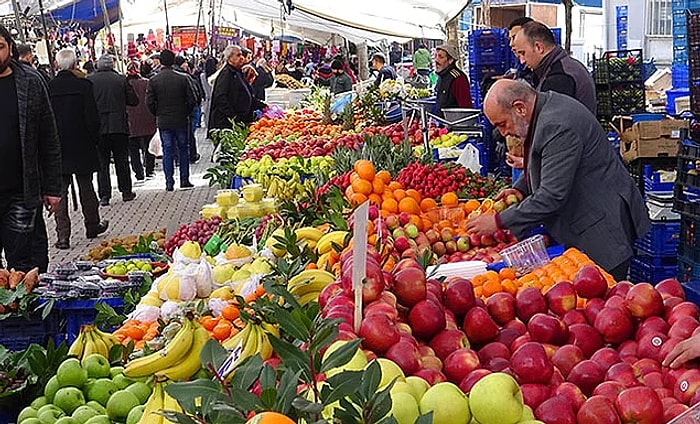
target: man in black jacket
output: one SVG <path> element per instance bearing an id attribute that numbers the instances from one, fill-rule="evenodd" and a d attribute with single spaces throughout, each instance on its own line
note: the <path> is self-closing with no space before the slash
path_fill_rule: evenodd
<path id="1" fill-rule="evenodd" d="M 226 48 L 224 52 L 224 59 L 227 63 L 216 78 L 213 90 L 208 128 L 210 130 L 231 128 L 230 120 L 245 124 L 249 124 L 255 120 L 255 111 L 266 107 L 263 102 L 255 98 L 251 87 L 240 71 L 244 63 L 244 58 L 240 47 L 234 45 Z"/>
<path id="2" fill-rule="evenodd" d="M 61 189 L 61 155 L 54 117 L 46 89 L 38 73 L 12 60 L 13 52 L 16 58 L 16 49 L 10 33 L 4 26 L 0 25 L 0 101 L 0 147 L 4 164 L 0 169 L 0 249 L 4 250 L 7 267 L 27 271 L 37 266 L 44 272 L 48 264 L 48 245 L 44 246 L 40 255 L 35 250 L 36 227 L 43 204 L 51 215 L 60 203 Z"/>
<path id="3" fill-rule="evenodd" d="M 377 72 L 377 76 L 374 82 L 375 87 L 379 87 L 381 83 L 387 80 L 396 80 L 396 74 L 391 66 L 386 65 L 386 61 L 385 56 L 381 53 L 375 53 L 371 60 L 373 69 Z"/>
<path id="4" fill-rule="evenodd" d="M 114 69 L 114 58 L 108 54 L 102 56 L 97 62 L 97 71 L 87 77 L 92 83 L 95 98 L 100 116 L 100 141 L 98 148 L 100 159 L 100 169 L 98 173 L 98 190 L 101 206 L 109 205 L 112 189 L 109 170 L 110 158 L 113 154 L 119 190 L 121 192 L 123 201 L 132 201 L 136 196 L 132 189 L 132 182 L 129 167 L 129 153 L 128 146 L 129 130 L 126 106 L 134 106 L 138 105 L 139 100 L 132 86 L 127 82 L 126 77 L 117 73 Z"/>
<path id="5" fill-rule="evenodd" d="M 146 100 L 148 108 L 156 117 L 156 123 L 160 133 L 163 153 L 163 168 L 166 178 L 166 191 L 174 191 L 174 162 L 175 148 L 179 158 L 180 188 L 187 189 L 194 187 L 189 180 L 189 124 L 189 118 L 196 102 L 195 95 L 190 78 L 186 75 L 173 69 L 175 54 L 169 50 L 163 50 L 160 54 L 161 71 L 149 80 L 146 92 Z"/>
<path id="6" fill-rule="evenodd" d="M 197 109 L 199 108 L 204 97 L 204 93 L 199 80 L 193 76 L 189 68 L 189 63 L 181 56 L 176 56 L 175 59 L 173 69 L 188 77 L 191 85 L 191 88 L 195 96 L 195 105 L 193 108 L 189 121 L 189 159 L 190 163 L 196 163 L 201 157 L 197 149 L 195 133 L 196 131 L 196 122 L 195 124 Z"/>
<path id="7" fill-rule="evenodd" d="M 108 221 L 100 221 L 98 200 L 93 187 L 93 174 L 99 170 L 97 146 L 99 139 L 100 122 L 91 82 L 86 79 L 78 78 L 72 71 L 78 68 L 75 50 L 65 49 L 58 52 L 56 56 L 59 71 L 56 77 L 48 83 L 51 101 L 55 114 L 61 148 L 63 168 L 63 186 L 62 197 L 55 215 L 58 240 L 55 246 L 59 249 L 70 249 L 71 225 L 68 206 L 68 189 L 72 182 L 72 175 L 76 176 L 87 239 L 93 239 L 108 229 Z"/>
<path id="8" fill-rule="evenodd" d="M 581 102 L 595 115 L 597 106 L 594 82 L 585 66 L 580 62 L 572 57 L 561 47 L 556 45 L 552 31 L 545 25 L 539 22 L 533 21 L 523 25 L 521 30 L 517 32 L 512 43 L 513 50 L 524 65 L 533 70 L 533 82 L 537 91 L 556 91 L 569 96 Z"/>

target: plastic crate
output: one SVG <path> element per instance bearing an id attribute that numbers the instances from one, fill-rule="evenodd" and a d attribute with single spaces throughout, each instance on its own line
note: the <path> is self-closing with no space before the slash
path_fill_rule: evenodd
<path id="1" fill-rule="evenodd" d="M 673 46 L 673 64 L 688 64 L 688 46 Z"/>
<path id="2" fill-rule="evenodd" d="M 64 340 L 70 345 L 78 335 L 82 325 L 94 323 L 97 313 L 95 306 L 96 303 L 104 303 L 112 307 L 118 312 L 123 311 L 124 303 L 122 298 L 103 298 L 101 299 L 86 299 L 63 301 L 58 301 L 53 305 L 53 310 L 57 312 L 61 321 L 65 321 L 65 332 L 57 333 L 55 339 L 57 343 Z"/>
<path id="3" fill-rule="evenodd" d="M 477 51 L 498 47 L 502 47 L 507 45 L 507 29 L 498 29 L 494 28 L 492 29 L 476 30 L 469 33 L 468 37 L 469 45 Z"/>
<path id="4" fill-rule="evenodd" d="M 230 186 L 229 188 L 232 189 L 239 189 L 245 185 L 253 183 L 255 181 L 251 178 L 245 178 L 237 176 L 234 176 Z"/>
<path id="5" fill-rule="evenodd" d="M 689 85 L 689 69 L 687 64 L 678 64 L 672 66 L 672 84 L 673 88 L 687 88 Z"/>
<path id="6" fill-rule="evenodd" d="M 506 57 L 503 49 L 499 48 L 484 50 L 479 52 L 470 50 L 469 53 L 469 61 L 470 65 L 478 66 L 482 65 L 501 64 L 505 66 L 506 61 Z"/>
<path id="7" fill-rule="evenodd" d="M 666 256 L 674 256 L 678 253 L 679 237 L 681 226 L 680 222 L 676 221 L 652 221 L 652 226 L 649 232 L 641 239 L 636 242 L 634 246 L 639 252 L 653 257 Z"/>
<path id="8" fill-rule="evenodd" d="M 650 256 L 633 256 L 631 260 L 630 269 L 630 279 L 633 283 L 646 282 L 654 284 L 666 278 L 671 278 L 676 275 L 678 266 L 676 263 L 675 257 L 671 258 L 658 259 Z"/>
<path id="9" fill-rule="evenodd" d="M 0 321 L 0 345 L 12 351 L 18 351 L 23 350 L 33 343 L 39 344 L 44 346 L 50 337 L 58 332 L 58 322 L 53 315 L 48 317 L 42 321 L 40 314 L 34 314 L 28 319 L 21 317 L 10 317 Z"/>

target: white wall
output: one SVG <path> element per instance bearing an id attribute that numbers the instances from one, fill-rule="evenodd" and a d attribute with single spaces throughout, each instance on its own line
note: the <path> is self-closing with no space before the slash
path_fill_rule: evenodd
<path id="1" fill-rule="evenodd" d="M 642 48 L 645 60 L 652 57 L 657 65 L 669 65 L 672 61 L 672 37 L 646 36 L 646 30 L 647 26 L 646 21 L 646 14 L 647 4 L 646 0 L 608 0 L 603 2 L 603 7 L 605 15 L 606 45 L 606 50 L 617 50 L 616 6 L 628 5 L 628 49 Z"/>

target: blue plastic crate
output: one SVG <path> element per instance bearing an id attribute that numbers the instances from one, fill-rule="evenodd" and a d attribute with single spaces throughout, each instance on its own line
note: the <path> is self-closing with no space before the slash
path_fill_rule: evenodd
<path id="1" fill-rule="evenodd" d="M 469 45 L 478 50 L 498 47 L 502 47 L 507 44 L 507 29 L 500 29 L 494 28 L 492 29 L 476 30 L 469 33 L 468 37 Z"/>
<path id="2" fill-rule="evenodd" d="M 675 277 L 677 272 L 677 264 L 670 262 L 675 258 L 668 258 L 668 262 L 663 263 L 660 265 L 653 265 L 656 260 L 652 257 L 646 256 L 633 256 L 631 260 L 630 269 L 630 279 L 633 283 L 646 282 L 654 284 L 664 279 Z"/>
<path id="3" fill-rule="evenodd" d="M 700 306 L 700 282 L 695 281 L 695 282 L 682 283 L 685 293 L 685 299 L 699 306 Z"/>
<path id="4" fill-rule="evenodd" d="M 57 343 L 63 340 L 70 345 L 78 335 L 82 325 L 94 323 L 97 313 L 95 306 L 96 303 L 104 303 L 114 308 L 117 312 L 121 312 L 124 306 L 124 302 L 122 298 L 117 297 L 116 298 L 84 299 L 60 301 L 55 302 L 53 309 L 59 315 L 59 319 L 65 322 L 65 332 L 57 333 L 54 338 Z"/>
<path id="5" fill-rule="evenodd" d="M 674 10 L 679 9 L 683 9 L 687 8 L 688 0 L 672 0 L 672 9 Z"/>
<path id="6" fill-rule="evenodd" d="M 671 66 L 672 72 L 672 84 L 673 88 L 687 88 L 689 85 L 689 69 L 687 64 L 679 64 Z"/>
<path id="7" fill-rule="evenodd" d="M 680 228 L 680 221 L 652 221 L 652 226 L 649 232 L 641 239 L 635 243 L 635 248 L 644 254 L 654 257 L 661 257 L 676 256 L 678 251 Z"/>
<path id="8" fill-rule="evenodd" d="M 560 28 L 551 28 L 551 30 L 553 34 L 555 40 L 555 44 L 557 45 L 561 45 L 562 43 L 562 29 Z"/>
<path id="9" fill-rule="evenodd" d="M 42 320 L 40 314 L 35 314 L 29 319 L 22 317 L 8 317 L 0 322 L 0 345 L 12 351 L 18 351 L 23 350 L 33 343 L 39 344 L 44 346 L 50 337 L 58 332 L 58 322 L 55 316 L 49 316 L 46 320 Z"/>
<path id="10" fill-rule="evenodd" d="M 469 61 L 470 65 L 476 66 L 498 64 L 505 66 L 506 59 L 504 51 L 501 49 L 490 49 L 479 52 L 470 52 L 469 57 Z"/>
<path id="11" fill-rule="evenodd" d="M 690 92 L 688 88 L 675 89 L 670 90 L 666 90 L 667 103 L 666 110 L 669 114 L 674 115 L 676 114 L 675 105 L 675 100 L 680 97 L 689 96 Z"/>
<path id="12" fill-rule="evenodd" d="M 229 188 L 232 189 L 239 189 L 245 185 L 253 183 L 255 181 L 251 178 L 245 178 L 237 176 L 234 176 L 230 186 Z"/>
<path id="13" fill-rule="evenodd" d="M 688 50 L 687 46 L 682 46 L 684 47 L 674 47 L 673 50 L 673 65 L 680 64 L 687 64 L 688 62 Z"/>
<path id="14" fill-rule="evenodd" d="M 686 8 L 689 9 L 699 9 L 700 7 L 700 0 L 687 0 L 687 3 Z"/>

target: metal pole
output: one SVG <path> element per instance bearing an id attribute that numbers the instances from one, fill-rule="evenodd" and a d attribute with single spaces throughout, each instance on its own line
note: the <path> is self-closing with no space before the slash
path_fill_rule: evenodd
<path id="1" fill-rule="evenodd" d="M 124 56 L 124 52 L 123 25 L 123 15 L 121 5 L 121 1 L 119 1 L 118 4 L 119 21 L 120 39 L 120 53 L 122 57 L 122 61 L 121 59 L 120 62 L 120 70 L 124 71 L 123 70 L 124 60 L 123 61 Z"/>
<path id="2" fill-rule="evenodd" d="M 112 39 L 112 35 L 109 14 L 106 5 L 105 0 L 100 0 L 101 10 L 102 8 L 103 19 L 105 27 L 107 34 L 108 43 Z M 120 71 L 123 69 L 122 64 L 122 60 L 120 59 L 120 55 L 115 46 L 115 56 L 117 57 L 118 67 Z"/>
<path id="3" fill-rule="evenodd" d="M 17 30 L 21 41 L 24 45 L 26 42 L 26 40 L 23 26 L 21 20 L 19 6 L 17 0 L 12 0 L 15 17 L 16 20 Z"/>
<path id="4" fill-rule="evenodd" d="M 199 0 L 199 4 L 197 22 L 194 41 L 194 47 L 193 52 L 196 53 L 199 46 L 198 45 L 199 28 L 200 24 L 200 20 L 202 13 L 202 6 L 203 0 Z M 205 33 L 205 37 L 206 39 L 206 35 Z"/>
<path id="5" fill-rule="evenodd" d="M 167 48 L 171 48 L 171 41 L 170 32 L 169 21 L 167 4 L 167 0 L 163 0 L 164 8 L 166 23 L 166 46 Z"/>
<path id="6" fill-rule="evenodd" d="M 42 0 L 38 0 L 41 17 L 41 20 L 44 33 L 44 38 L 47 50 L 49 61 L 49 65 L 53 68 L 53 53 L 49 41 L 49 35 L 44 14 L 43 2 Z"/>

